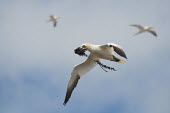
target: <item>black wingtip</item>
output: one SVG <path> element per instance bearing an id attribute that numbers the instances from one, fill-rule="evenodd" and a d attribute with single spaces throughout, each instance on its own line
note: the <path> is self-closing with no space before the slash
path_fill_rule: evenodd
<path id="1" fill-rule="evenodd" d="M 67 104 L 68 100 L 65 99 L 63 105 L 65 106 Z"/>
<path id="2" fill-rule="evenodd" d="M 67 104 L 64 102 L 63 105 L 64 106 Z"/>
<path id="3" fill-rule="evenodd" d="M 128 59 L 126 55 L 124 54 L 125 55 L 120 55 L 123 57 L 127 59 Z"/>

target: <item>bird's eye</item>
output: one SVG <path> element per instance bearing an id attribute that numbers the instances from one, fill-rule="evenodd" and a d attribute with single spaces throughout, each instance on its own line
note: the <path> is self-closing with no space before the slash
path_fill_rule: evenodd
<path id="1" fill-rule="evenodd" d="M 111 45 L 109 45 L 109 47 L 114 47 Z"/>
<path id="2" fill-rule="evenodd" d="M 83 44 L 82 48 L 86 48 L 85 44 L 84 46 Z"/>

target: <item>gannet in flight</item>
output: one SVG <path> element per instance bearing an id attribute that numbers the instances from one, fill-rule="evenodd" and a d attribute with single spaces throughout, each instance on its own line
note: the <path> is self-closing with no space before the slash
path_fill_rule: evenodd
<path id="1" fill-rule="evenodd" d="M 124 63 L 125 62 L 124 60 L 117 57 L 113 54 L 113 50 L 114 51 L 121 56 L 127 59 L 125 52 L 122 49 L 119 45 L 111 43 L 108 43 L 104 45 L 93 45 L 88 43 L 84 43 L 86 44 L 83 44 L 79 47 L 76 50 L 75 48 L 75 53 L 81 55 L 82 55 L 85 50 L 89 51 L 90 53 L 90 54 L 87 59 L 83 62 L 73 67 L 75 68 L 72 71 L 71 75 L 67 88 L 67 90 L 65 98 L 63 105 L 67 105 L 66 104 L 71 96 L 72 93 L 77 84 L 79 79 L 85 74 L 88 72 L 97 65 L 97 60 L 98 62 L 101 58 L 102 59 L 108 60 L 120 63 Z"/>
<path id="2" fill-rule="evenodd" d="M 48 22 L 53 22 L 53 26 L 56 27 L 57 23 L 57 20 L 61 17 L 59 16 L 50 15 L 50 20 L 49 18 Z"/>
<path id="3" fill-rule="evenodd" d="M 134 35 L 134 36 L 145 32 L 148 32 L 152 34 L 157 37 L 157 36 L 156 32 L 152 30 L 153 27 L 152 26 L 148 26 L 144 27 L 143 26 L 134 24 L 135 25 L 130 25 L 137 28 L 138 28 L 138 32 L 135 34 Z"/>

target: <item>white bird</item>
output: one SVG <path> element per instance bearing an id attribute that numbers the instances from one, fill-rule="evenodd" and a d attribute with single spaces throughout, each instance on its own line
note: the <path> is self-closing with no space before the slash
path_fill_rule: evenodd
<path id="1" fill-rule="evenodd" d="M 66 104 L 71 96 L 72 93 L 77 84 L 79 79 L 85 74 L 88 72 L 97 65 L 97 61 L 100 61 L 98 60 L 103 59 L 113 61 L 120 63 L 124 63 L 125 62 L 124 60 L 117 57 L 113 54 L 113 50 L 114 51 L 121 56 L 127 59 L 125 53 L 119 45 L 111 43 L 108 43 L 104 45 L 94 45 L 87 43 L 83 44 L 81 46 L 76 49 L 75 48 L 75 53 L 81 55 L 82 51 L 87 50 L 91 53 L 90 54 L 87 59 L 83 62 L 75 66 L 73 70 L 72 71 L 71 75 L 67 88 L 67 90 L 65 98 L 63 105 L 67 105 Z"/>
<path id="2" fill-rule="evenodd" d="M 53 26 L 56 27 L 57 23 L 57 20 L 61 17 L 59 16 L 50 15 L 49 17 L 51 18 L 47 21 L 49 22 L 53 22 Z"/>
<path id="3" fill-rule="evenodd" d="M 138 28 L 138 32 L 135 34 L 134 35 L 134 36 L 145 32 L 148 32 L 152 34 L 156 37 L 157 37 L 157 36 L 156 32 L 152 30 L 153 27 L 152 26 L 148 26 L 144 27 L 143 26 L 134 24 L 135 25 L 130 25 L 137 28 Z"/>

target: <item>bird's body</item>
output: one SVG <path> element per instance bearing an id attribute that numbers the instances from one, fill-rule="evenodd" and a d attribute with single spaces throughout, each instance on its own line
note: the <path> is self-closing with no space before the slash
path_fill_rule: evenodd
<path id="1" fill-rule="evenodd" d="M 75 66 L 71 74 L 71 77 L 68 84 L 65 100 L 63 104 L 65 105 L 68 101 L 71 96 L 72 92 L 76 86 L 78 82 L 78 81 L 82 76 L 88 72 L 97 65 L 97 61 L 100 61 L 98 60 L 103 59 L 117 62 L 122 63 L 126 62 L 125 61 L 113 55 L 113 50 L 121 56 L 125 58 L 127 58 L 124 52 L 120 47 L 121 46 L 115 45 L 117 44 L 110 43 L 103 45 L 95 45 L 87 43 L 85 43 L 76 49 L 75 51 L 80 51 L 84 49 L 88 50 L 90 53 L 90 54 L 86 60 L 82 63 Z"/>
<path id="2" fill-rule="evenodd" d="M 56 27 L 57 23 L 57 20 L 61 17 L 58 16 L 50 15 L 50 20 L 49 18 L 48 22 L 53 22 L 53 26 Z"/>
<path id="3" fill-rule="evenodd" d="M 157 36 L 156 32 L 152 30 L 153 27 L 152 26 L 148 26 L 144 27 L 143 26 L 134 24 L 135 25 L 130 25 L 137 28 L 138 28 L 138 32 L 133 35 L 135 36 L 142 33 L 147 32 L 148 32 L 155 36 L 156 38 Z"/>

